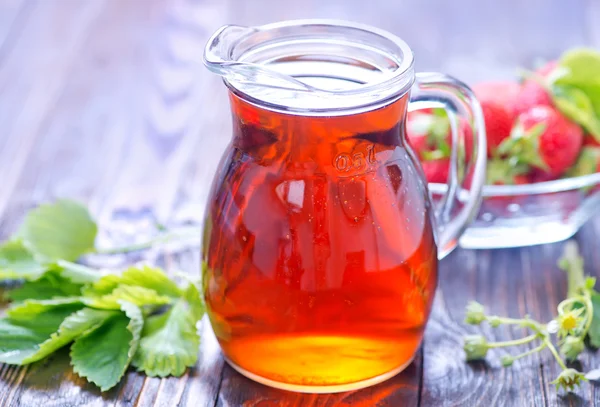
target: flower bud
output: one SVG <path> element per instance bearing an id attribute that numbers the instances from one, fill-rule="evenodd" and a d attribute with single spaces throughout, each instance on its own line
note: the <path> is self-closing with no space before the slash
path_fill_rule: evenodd
<path id="1" fill-rule="evenodd" d="M 472 300 L 467 306 L 466 311 L 465 322 L 472 325 L 478 325 L 482 323 L 486 318 L 484 311 L 484 307 L 480 304 Z"/>
<path id="2" fill-rule="evenodd" d="M 466 354 L 467 361 L 482 359 L 486 356 L 488 348 L 488 344 L 486 340 L 483 336 L 479 335 L 469 335 L 464 337 L 464 344 L 463 348 Z"/>
<path id="3" fill-rule="evenodd" d="M 512 365 L 514 361 L 514 359 L 513 357 L 509 355 L 504 355 L 501 360 L 502 364 L 504 367 L 508 367 Z"/>
<path id="4" fill-rule="evenodd" d="M 551 383 L 556 385 L 557 390 L 561 387 L 569 391 L 574 389 L 574 387 L 579 386 L 582 380 L 587 380 L 584 375 L 584 374 L 572 368 L 567 369 L 562 371 L 558 377 Z"/>
<path id="5" fill-rule="evenodd" d="M 495 316 L 490 316 L 489 318 L 488 316 L 488 321 L 491 327 L 496 328 L 501 324 L 501 320 L 499 317 Z"/>

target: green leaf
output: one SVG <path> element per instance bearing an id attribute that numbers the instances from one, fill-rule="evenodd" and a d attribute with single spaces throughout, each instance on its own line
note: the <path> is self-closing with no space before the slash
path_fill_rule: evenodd
<path id="1" fill-rule="evenodd" d="M 153 290 L 160 294 L 172 297 L 181 297 L 182 291 L 167 275 L 163 270 L 157 267 L 150 267 L 145 265 L 140 267 L 131 267 L 124 271 L 122 275 L 122 284 L 133 285 L 147 288 Z"/>
<path id="2" fill-rule="evenodd" d="M 502 156 L 507 155 L 516 160 L 516 164 L 527 164 L 545 170 L 549 168 L 539 154 L 539 140 L 541 136 L 546 130 L 547 126 L 546 123 L 538 123 L 526 130 L 520 122 L 517 122 L 511 131 L 510 137 L 502 141 L 497 150 L 497 154 Z"/>
<path id="3" fill-rule="evenodd" d="M 553 101 L 557 108 L 569 119 L 585 128 L 594 138 L 600 141 L 600 120 L 596 117 L 596 113 L 593 105 L 590 99 L 585 92 L 578 88 L 572 86 L 558 85 L 552 86 L 552 93 Z"/>
<path id="4" fill-rule="evenodd" d="M 5 298 L 14 301 L 24 301 L 29 299 L 38 300 L 52 299 L 58 297 L 76 297 L 80 295 L 83 285 L 74 283 L 62 276 L 59 270 L 49 270 L 38 279 L 33 281 L 27 281 L 22 285 L 16 288 L 10 290 L 5 294 Z"/>
<path id="5" fill-rule="evenodd" d="M 56 260 L 56 267 L 60 269 L 61 276 L 65 278 L 74 283 L 81 284 L 86 284 L 93 283 L 100 279 L 104 274 L 99 270 L 94 269 L 78 264 L 63 260 Z"/>
<path id="6" fill-rule="evenodd" d="M 559 61 L 560 67 L 568 71 L 554 82 L 557 84 L 576 87 L 586 94 L 594 109 L 596 118 L 600 119 L 600 52 L 590 48 L 579 48 L 568 51 L 564 54 Z"/>
<path id="7" fill-rule="evenodd" d="M 194 285 L 190 284 L 185 294 L 185 299 L 180 300 L 168 311 L 161 315 L 149 317 L 143 331 L 139 349 L 133 361 L 135 367 L 149 376 L 156 376 L 163 377 L 171 375 L 180 376 L 185 372 L 186 368 L 194 365 L 197 361 L 200 338 L 195 326 L 204 313 L 204 307 L 198 291 Z"/>
<path id="8" fill-rule="evenodd" d="M 35 318 L 40 314 L 60 308 L 64 306 L 73 306 L 78 308 L 83 308 L 83 305 L 79 297 L 66 297 L 64 298 L 58 298 L 42 300 L 36 300 L 30 299 L 14 305 L 8 309 L 7 314 L 10 318 L 23 321 Z"/>
<path id="9" fill-rule="evenodd" d="M 57 332 L 52 334 L 49 339 L 40 344 L 36 352 L 23 360 L 21 364 L 28 364 L 40 360 L 66 345 L 81 335 L 96 329 L 103 324 L 110 318 L 117 314 L 113 311 L 101 311 L 88 308 L 85 308 L 68 316 L 59 327 Z"/>
<path id="10" fill-rule="evenodd" d="M 20 240 L 12 240 L 0 245 L 0 280 L 15 279 L 37 279 L 46 269 L 43 265 L 38 262 L 30 251 L 28 251 Z"/>
<path id="11" fill-rule="evenodd" d="M 120 309 L 122 302 L 128 302 L 138 306 L 148 306 L 165 305 L 172 302 L 171 298 L 157 293 L 156 291 L 143 287 L 121 284 L 114 289 L 111 293 L 95 297 L 84 297 L 83 300 L 86 305 L 91 307 L 103 309 Z"/>
<path id="12" fill-rule="evenodd" d="M 507 160 L 498 158 L 488 159 L 487 168 L 486 181 L 488 185 L 500 184 L 505 185 L 511 185 L 515 184 L 515 177 L 519 175 L 525 175 L 529 170 L 529 166 L 521 163 L 513 163 L 509 160 Z"/>
<path id="13" fill-rule="evenodd" d="M 426 161 L 432 161 L 446 158 L 450 157 L 445 152 L 439 149 L 435 150 L 429 151 L 423 151 L 421 154 L 423 160 Z"/>
<path id="14" fill-rule="evenodd" d="M 561 83 L 572 85 L 596 85 L 600 86 L 600 52 L 591 48 L 577 48 L 564 53 L 559 62 L 560 67 L 568 69 L 568 71 L 555 81 Z"/>
<path id="15" fill-rule="evenodd" d="M 586 146 L 582 150 L 578 158 L 576 163 L 567 171 L 566 176 L 571 177 L 582 176 L 591 174 L 596 173 L 599 166 L 600 160 L 600 148 L 596 147 Z"/>
<path id="16" fill-rule="evenodd" d="M 11 309 L 7 318 L 0 319 L 0 362 L 11 364 L 22 364 L 38 352 L 41 344 L 50 339 L 52 334 L 56 332 L 67 317 L 83 308 L 79 302 L 57 301 L 28 302 L 18 307 Z"/>
<path id="17" fill-rule="evenodd" d="M 175 282 L 171 280 L 161 268 L 144 266 L 132 267 L 128 268 L 120 275 L 114 274 L 104 276 L 93 284 L 86 290 L 86 294 L 94 295 L 104 295 L 111 292 L 120 285 L 126 285 L 146 288 L 152 290 L 161 295 L 177 298 L 182 295 L 182 291 Z"/>
<path id="18" fill-rule="evenodd" d="M 120 274 L 108 274 L 101 277 L 101 278 L 84 289 L 84 295 L 89 296 L 100 296 L 109 294 L 120 284 L 122 280 Z"/>
<path id="19" fill-rule="evenodd" d="M 138 348 L 143 322 L 142 314 L 139 308 L 131 304 L 123 303 L 122 307 L 123 313 L 119 313 L 114 317 L 110 318 L 102 325 L 76 339 L 71 349 L 71 363 L 75 373 L 95 384 L 103 391 L 108 390 L 116 385 L 122 378 Z"/>
<path id="20" fill-rule="evenodd" d="M 42 205 L 30 212 L 26 217 L 20 233 L 25 245 L 29 250 L 46 258 L 52 260 L 60 259 L 70 261 L 75 261 L 82 255 L 93 251 L 97 230 L 97 226 L 86 208 L 80 204 L 67 200 L 60 200 L 52 204 Z"/>
<path id="21" fill-rule="evenodd" d="M 591 294 L 591 299 L 593 307 L 593 315 L 592 322 L 590 328 L 588 332 L 588 336 L 590 341 L 590 344 L 596 348 L 600 348 L 600 294 L 594 291 L 592 295 Z"/>
<path id="22" fill-rule="evenodd" d="M 194 320 L 198 321 L 202 319 L 206 311 L 206 308 L 198 289 L 194 284 L 190 284 L 186 290 L 184 296 L 185 299 L 189 305 L 191 314 Z"/>

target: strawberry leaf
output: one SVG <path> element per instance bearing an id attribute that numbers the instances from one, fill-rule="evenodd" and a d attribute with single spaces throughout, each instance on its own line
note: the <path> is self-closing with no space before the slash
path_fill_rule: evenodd
<path id="1" fill-rule="evenodd" d="M 27 281 L 19 287 L 10 290 L 5 294 L 5 298 L 14 301 L 24 301 L 29 299 L 40 300 L 50 299 L 58 297 L 75 297 L 80 295 L 83 285 L 74 283 L 62 276 L 59 271 L 51 270 L 42 275 L 39 279 L 32 281 Z"/>
<path id="2" fill-rule="evenodd" d="M 539 138 L 545 131 L 547 127 L 545 123 L 537 123 L 526 131 L 521 123 L 517 123 L 513 128 L 509 137 L 500 144 L 497 150 L 497 154 L 503 156 L 507 155 L 515 159 L 517 164 L 525 164 L 537 167 L 543 170 L 547 170 L 548 166 L 542 159 L 539 154 Z"/>
<path id="3" fill-rule="evenodd" d="M 73 340 L 81 335 L 93 330 L 97 328 L 104 323 L 109 318 L 115 315 L 116 312 L 95 310 L 89 308 L 85 308 L 66 317 L 59 327 L 57 332 L 52 334 L 49 339 L 40 344 L 35 352 L 22 360 L 22 364 L 28 364 L 40 360 L 73 341 Z"/>
<path id="4" fill-rule="evenodd" d="M 511 185 L 515 184 L 515 176 L 526 174 L 529 170 L 528 166 L 523 164 L 513 163 L 509 160 L 497 159 L 492 159 L 488 161 L 487 168 L 487 184 L 490 185 L 498 184 L 503 185 Z"/>
<path id="5" fill-rule="evenodd" d="M 600 77 L 597 72 L 600 72 L 600 52 L 591 48 L 577 48 L 566 52 L 562 56 L 559 62 L 560 67 L 566 68 L 568 72 L 560 77 L 556 82 L 566 84 L 578 86 L 578 85 L 587 86 L 600 86 Z"/>
<path id="6" fill-rule="evenodd" d="M 70 262 L 63 260 L 57 260 L 55 265 L 59 271 L 60 269 L 60 275 L 64 278 L 74 283 L 79 284 L 85 284 L 92 283 L 96 281 L 101 278 L 103 274 L 100 270 L 96 270 L 82 265 Z"/>
<path id="7" fill-rule="evenodd" d="M 71 300 L 67 301 L 63 300 L 58 301 L 27 302 L 9 311 L 8 317 L 0 319 L 0 362 L 20 365 L 33 358 L 40 349 L 40 345 L 49 340 L 67 317 L 83 307 L 79 302 Z"/>
<path id="8" fill-rule="evenodd" d="M 560 68 L 566 70 L 567 73 L 556 79 L 555 84 L 576 88 L 586 95 L 593 109 L 596 119 L 600 121 L 600 74 L 600 52 L 590 48 L 578 48 L 566 52 L 561 58 L 559 62 Z M 590 130 L 584 125 L 588 131 L 595 135 L 595 133 Z M 600 137 L 596 139 L 600 141 Z"/>
<path id="9" fill-rule="evenodd" d="M 83 298 L 83 302 L 88 306 L 101 309 L 120 309 L 122 302 L 127 302 L 139 306 L 150 306 L 165 305 L 171 303 L 172 299 L 166 296 L 158 294 L 156 291 L 143 287 L 121 284 L 114 289 L 111 293 L 96 297 L 91 297 L 87 296 Z"/>
<path id="10" fill-rule="evenodd" d="M 85 293 L 94 294 L 108 294 L 118 286 L 122 284 L 130 286 L 134 286 L 146 288 L 155 291 L 156 293 L 170 297 L 180 297 L 182 293 L 181 289 L 167 275 L 164 271 L 159 268 L 146 266 L 132 267 L 127 269 L 120 275 L 114 274 L 104 276 L 90 286 Z"/>
<path id="11" fill-rule="evenodd" d="M 600 141 L 600 121 L 596 116 L 592 102 L 583 90 L 572 86 L 558 85 L 552 86 L 552 95 L 554 104 L 567 118 L 580 125 L 598 141 Z"/>
<path id="12" fill-rule="evenodd" d="M 596 348 L 600 348 L 600 294 L 594 291 L 592 292 L 591 299 L 593 307 L 593 313 L 592 322 L 588 334 L 589 339 L 592 346 Z"/>
<path id="13" fill-rule="evenodd" d="M 92 382 L 105 391 L 115 386 L 123 376 L 138 348 L 143 322 L 142 314 L 139 308 L 131 304 L 124 302 L 121 306 L 123 313 L 118 313 L 100 326 L 76 339 L 71 349 L 71 362 L 74 372 Z"/>
<path id="14" fill-rule="evenodd" d="M 156 376 L 163 377 L 171 375 L 180 376 L 185 372 L 186 368 L 194 365 L 197 361 L 200 338 L 196 328 L 197 323 L 204 313 L 204 308 L 197 289 L 191 284 L 185 294 L 185 299 L 181 299 L 166 313 L 148 318 L 142 337 L 138 351 L 133 361 L 134 366 L 149 376 Z"/>
<path id="15" fill-rule="evenodd" d="M 31 252 L 27 250 L 20 240 L 12 240 L 0 245 L 0 280 L 13 279 L 36 279 L 45 272 L 46 268 L 36 260 Z"/>
<path id="16" fill-rule="evenodd" d="M 30 212 L 26 217 L 20 233 L 24 244 L 31 252 L 44 258 L 50 260 L 60 259 L 70 261 L 74 261 L 84 254 L 94 251 L 94 244 L 97 232 L 97 226 L 86 208 L 77 203 L 67 200 L 60 200 L 52 204 L 42 205 Z"/>
<path id="17" fill-rule="evenodd" d="M 443 151 L 439 149 L 436 150 L 428 151 L 422 151 L 421 156 L 422 160 L 427 161 L 431 161 L 443 159 L 448 157 L 450 156 L 443 152 L 445 151 Z"/>

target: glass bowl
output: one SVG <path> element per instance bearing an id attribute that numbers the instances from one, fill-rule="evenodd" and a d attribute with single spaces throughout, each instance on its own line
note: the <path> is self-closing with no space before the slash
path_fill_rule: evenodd
<path id="1" fill-rule="evenodd" d="M 551 243 L 565 240 L 573 236 L 583 224 L 600 211 L 600 172 L 595 174 L 523 185 L 485 186 L 480 210 L 460 239 L 459 245 L 464 248 L 475 249 L 506 248 Z M 430 184 L 430 190 L 434 198 L 445 192 L 447 186 L 443 184 Z M 459 191 L 459 202 L 466 201 L 467 191 Z"/>

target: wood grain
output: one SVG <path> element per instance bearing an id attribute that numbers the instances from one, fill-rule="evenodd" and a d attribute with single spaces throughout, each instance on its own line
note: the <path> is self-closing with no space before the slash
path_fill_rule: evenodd
<path id="1" fill-rule="evenodd" d="M 5 0 L 0 3 L 0 240 L 14 231 L 28 208 L 42 201 L 65 196 L 88 202 L 104 227 L 118 231 L 124 222 L 130 226 L 157 220 L 168 224 L 201 223 L 209 185 L 230 135 L 230 116 L 225 86 L 201 66 L 202 49 L 209 35 L 220 25 L 230 23 L 253 25 L 285 19 L 323 17 L 357 21 L 384 28 L 404 38 L 415 51 L 418 70 L 442 70 L 467 81 L 514 77 L 515 67 L 534 65 L 536 57 L 551 59 L 573 45 L 600 45 L 600 6 L 596 0 L 545 0 L 490 2 L 471 0 L 443 1 L 346 0 L 287 2 L 277 0 Z M 442 263 L 438 293 L 422 349 L 409 369 L 385 383 L 362 391 L 331 395 L 302 395 L 275 390 L 247 380 L 225 364 L 206 319 L 198 364 L 181 378 L 150 378 L 130 371 L 119 386 L 104 394 L 72 373 L 65 352 L 23 369 L 0 364 L 0 406 L 331 406 L 577 406 L 600 405 L 600 390 L 587 383 L 577 396 L 557 393 L 549 383 L 559 372 L 549 353 L 528 357 L 506 370 L 499 365 L 503 351 L 492 351 L 486 363 L 466 364 L 461 350 L 463 334 L 481 332 L 494 341 L 523 337 L 523 330 L 465 326 L 461 319 L 468 299 L 477 299 L 497 314 L 517 316 L 529 313 L 535 318 L 550 319 L 565 291 L 565 276 L 556 266 L 563 244 L 499 251 L 457 251 Z M 585 256 L 588 272 L 600 277 L 600 218 L 596 217 L 577 236 Z M 161 260 L 170 268 L 197 274 L 200 268 L 196 251 Z M 581 359 L 582 369 L 600 366 L 600 353 L 588 352 Z"/>

